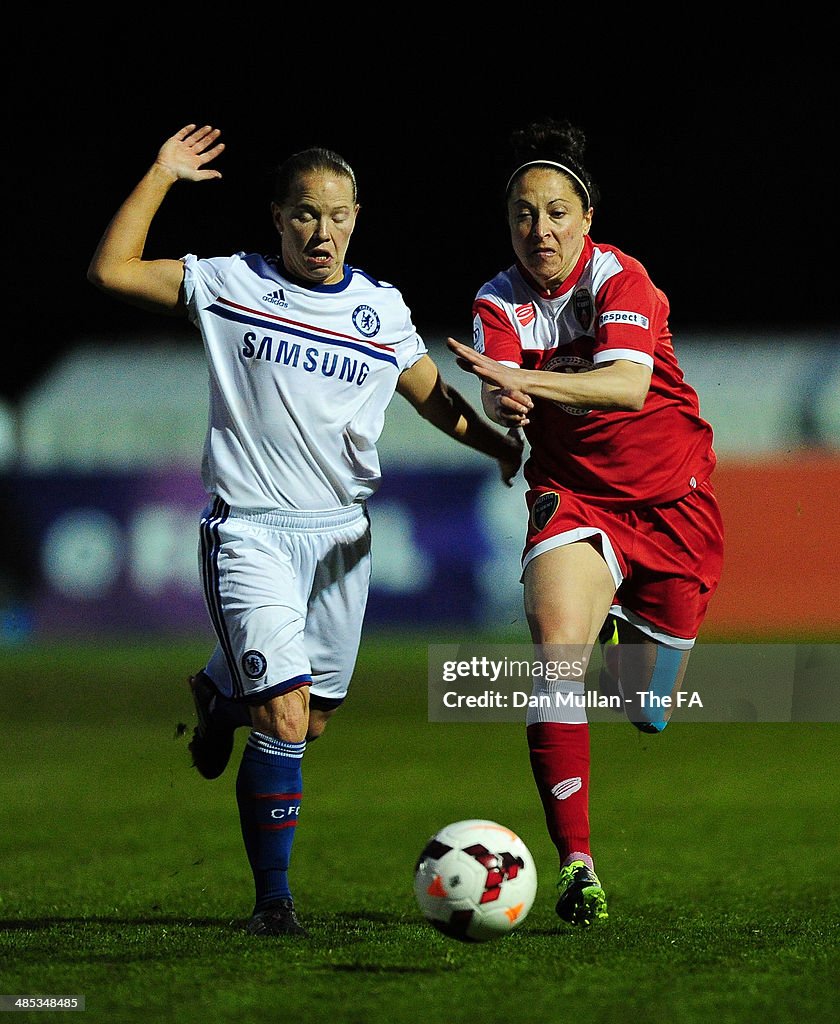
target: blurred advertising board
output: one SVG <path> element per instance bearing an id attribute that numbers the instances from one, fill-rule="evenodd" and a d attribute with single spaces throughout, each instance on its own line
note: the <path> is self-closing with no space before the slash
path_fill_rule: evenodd
<path id="1" fill-rule="evenodd" d="M 29 473 L 0 475 L 0 601 L 39 635 L 95 636 L 101 633 L 169 632 L 182 634 L 210 628 L 198 575 L 198 520 L 208 499 L 194 474 L 176 469 L 112 473 Z M 443 622 L 476 623 L 485 613 L 483 570 L 496 551 L 486 533 L 491 518 L 482 512 L 495 483 L 485 470 L 462 468 L 456 470 L 390 471 L 387 481 L 369 503 L 374 538 L 372 584 L 367 620 L 369 624 L 406 625 Z M 511 596 L 518 601 L 517 550 L 509 566 Z"/>
<path id="2" fill-rule="evenodd" d="M 194 472 L 176 468 L 117 472 L 32 471 L 0 475 L 0 641 L 19 631 L 45 635 L 95 636 L 106 632 L 187 634 L 210 629 L 198 577 L 198 520 L 207 499 Z M 507 489 L 483 460 L 480 464 L 387 470 L 384 483 L 368 505 L 372 526 L 372 585 L 366 621 L 369 627 L 481 626 L 526 632 L 518 566 L 525 526 L 524 483 Z M 840 487 L 840 456 L 799 450 L 786 458 L 721 459 L 713 479 L 724 517 L 726 548 L 723 576 L 703 629 L 706 636 L 789 638 L 814 633 L 840 636 L 836 591 L 840 573 L 840 520 L 835 509 Z"/>

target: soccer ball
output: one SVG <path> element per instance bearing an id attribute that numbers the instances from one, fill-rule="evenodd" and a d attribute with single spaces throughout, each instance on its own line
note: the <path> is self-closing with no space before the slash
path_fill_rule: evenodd
<path id="1" fill-rule="evenodd" d="M 510 829 L 492 820 L 470 819 L 450 824 L 440 830 L 427 841 L 415 865 L 414 890 L 419 908 L 427 921 L 446 936 L 465 942 L 481 942 L 502 937 L 521 925 L 533 905 L 537 889 L 537 873 L 533 859 L 524 842 Z"/>

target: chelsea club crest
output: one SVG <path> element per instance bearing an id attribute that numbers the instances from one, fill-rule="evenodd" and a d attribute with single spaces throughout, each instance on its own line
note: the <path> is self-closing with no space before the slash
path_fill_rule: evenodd
<path id="1" fill-rule="evenodd" d="M 267 662 L 263 653 L 257 650 L 248 650 L 242 656 L 241 661 L 242 669 L 248 678 L 254 680 L 258 679 L 264 675 L 267 669 Z"/>
<path id="2" fill-rule="evenodd" d="M 380 319 L 376 311 L 371 307 L 367 305 L 359 305 L 354 310 L 352 314 L 352 322 L 361 335 L 367 338 L 373 337 L 379 332 L 381 324 Z"/>

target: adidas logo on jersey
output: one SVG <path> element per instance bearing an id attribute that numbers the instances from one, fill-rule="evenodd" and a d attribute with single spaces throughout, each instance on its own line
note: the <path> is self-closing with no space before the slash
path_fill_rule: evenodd
<path id="1" fill-rule="evenodd" d="M 279 288 L 274 291 L 268 293 L 262 297 L 263 301 L 285 308 L 288 308 L 288 303 L 285 299 L 283 288 Z"/>

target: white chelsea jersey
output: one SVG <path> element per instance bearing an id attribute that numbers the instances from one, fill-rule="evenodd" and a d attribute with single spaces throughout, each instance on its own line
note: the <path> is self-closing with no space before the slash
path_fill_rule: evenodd
<path id="1" fill-rule="evenodd" d="M 400 375 L 427 352 L 399 290 L 346 265 L 344 280 L 334 285 L 307 286 L 284 277 L 279 259 L 241 252 L 221 258 L 200 259 L 191 254 L 185 255 L 185 297 L 190 319 L 201 331 L 209 367 L 209 418 L 202 463 L 202 480 L 208 493 L 220 497 L 234 508 L 261 509 L 329 510 L 365 501 L 380 486 L 380 466 L 376 445 Z"/>

